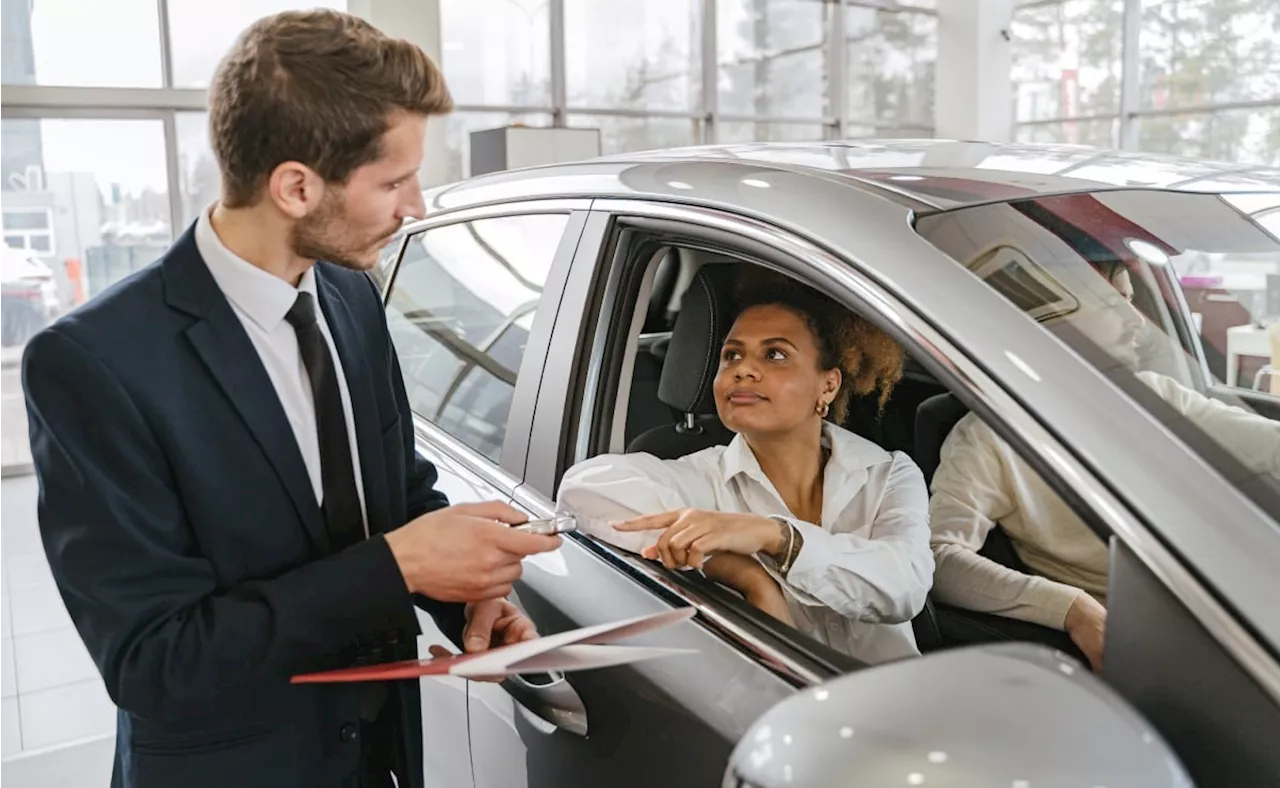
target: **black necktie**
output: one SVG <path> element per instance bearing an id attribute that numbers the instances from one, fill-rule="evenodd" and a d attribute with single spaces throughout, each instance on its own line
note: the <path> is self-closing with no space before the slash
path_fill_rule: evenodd
<path id="1" fill-rule="evenodd" d="M 310 293 L 300 292 L 285 318 L 295 329 L 300 351 L 311 383 L 318 432 L 322 481 L 322 508 L 332 549 L 336 552 L 364 539 L 362 513 L 354 476 L 351 450 L 335 366 L 326 341 L 317 322 L 315 299 Z"/>

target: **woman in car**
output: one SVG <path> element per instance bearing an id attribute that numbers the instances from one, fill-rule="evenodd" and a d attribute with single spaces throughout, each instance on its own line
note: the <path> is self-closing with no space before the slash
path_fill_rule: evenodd
<path id="1" fill-rule="evenodd" d="M 1027 621 L 1066 632 L 1096 670 L 1101 667 L 1106 616 L 1105 603 L 1108 579 L 1108 547 L 983 420 L 971 413 L 960 420 L 943 444 L 939 467 L 933 479 L 931 506 L 932 546 L 937 567 L 933 587 L 937 600 L 957 607 Z M 1261 416 L 1213 399 L 1149 369 L 1136 375 L 1181 415 L 1236 454 L 1252 471 L 1280 479 L 1280 425 Z M 1139 342 L 1148 325 L 1133 303 L 1134 288 L 1128 267 L 1120 261 L 1079 266 L 1084 279 L 1071 291 L 1081 302 L 1081 310 L 1067 319 L 1094 344 L 1131 370 L 1139 370 Z M 996 523 L 1007 533 L 1028 573 L 1009 568 L 978 553 Z"/>
<path id="2" fill-rule="evenodd" d="M 920 470 L 907 455 L 891 452 L 838 426 L 854 394 L 878 393 L 882 408 L 902 374 L 904 351 L 885 334 L 815 291 L 771 275 L 739 297 L 740 311 L 724 342 L 713 388 L 719 417 L 736 435 L 732 442 L 669 461 L 646 454 L 604 455 L 583 462 L 567 471 L 560 489 L 560 504 L 581 516 L 584 529 L 602 540 L 662 562 L 668 568 L 702 567 L 707 576 L 739 590 L 748 601 L 834 648 L 871 663 L 919 654 L 909 622 L 924 606 L 933 571 L 927 519 L 927 492 Z"/>

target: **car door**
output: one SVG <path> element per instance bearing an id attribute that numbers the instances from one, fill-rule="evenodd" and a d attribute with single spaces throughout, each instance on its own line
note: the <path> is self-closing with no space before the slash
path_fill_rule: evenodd
<path id="1" fill-rule="evenodd" d="M 560 289 L 555 280 L 566 269 L 585 220 L 569 202 L 439 216 L 408 231 L 398 263 L 384 277 L 387 321 L 414 415 L 417 451 L 437 468 L 437 486 L 453 504 L 492 500 L 509 501 L 519 483 L 537 383 L 537 376 L 521 375 L 522 367 L 540 368 Z M 466 786 L 471 784 L 465 679 L 422 678 L 424 770 L 428 785 Z M 429 616 L 419 610 L 421 655 L 433 644 L 451 645 Z M 542 297 L 548 289 L 556 298 Z"/>
<path id="2" fill-rule="evenodd" d="M 620 553 L 581 534 L 571 534 L 558 552 L 528 558 L 517 591 L 518 601 L 544 634 L 691 605 L 698 609 L 697 618 L 637 639 L 637 644 L 690 649 L 697 654 L 580 673 L 513 678 L 501 684 L 472 683 L 469 689 L 472 756 L 476 788 L 507 788 L 578 785 L 638 786 L 719 784 L 729 753 L 750 724 L 762 713 L 797 690 L 838 672 L 835 667 L 781 639 L 743 604 L 740 609 L 714 594 L 705 580 L 697 582 Z M 542 377 L 528 463 L 529 470 L 553 467 L 562 449 L 574 441 L 572 425 L 578 415 L 573 391 L 582 376 L 599 386 L 598 374 L 587 361 L 593 354 L 597 288 L 606 286 L 611 261 L 601 252 L 609 217 L 593 214 L 580 243 L 554 329 Z M 542 482 L 520 486 L 513 501 L 532 515 L 545 516 L 555 511 L 549 486 Z"/>

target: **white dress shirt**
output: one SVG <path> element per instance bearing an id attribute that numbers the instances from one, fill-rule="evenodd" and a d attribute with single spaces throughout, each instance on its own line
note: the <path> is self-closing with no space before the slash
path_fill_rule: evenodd
<path id="1" fill-rule="evenodd" d="M 779 576 L 767 560 L 761 562 L 782 586 L 791 615 L 802 632 L 834 648 L 871 664 L 919 654 L 910 621 L 923 608 L 932 580 L 933 560 L 929 547 L 928 496 L 921 472 L 908 455 L 890 452 L 836 425 L 824 426 L 824 443 L 832 451 L 824 472 L 822 524 L 807 523 L 792 515 L 741 435 L 726 447 L 716 446 L 676 460 L 662 460 L 648 454 L 603 455 L 569 468 L 560 486 L 559 507 L 581 516 L 580 528 L 603 541 L 636 553 L 655 543 L 662 532 L 618 532 L 608 523 L 684 508 L 785 517 L 803 533 L 803 547 L 785 579 Z"/>
<path id="2" fill-rule="evenodd" d="M 222 243 L 212 225 L 208 210 L 197 219 L 195 238 L 197 247 L 216 283 L 228 300 L 257 352 L 289 421 L 307 470 L 318 504 L 323 502 L 323 486 L 317 422 L 311 384 L 299 348 L 295 329 L 285 318 L 301 291 L 315 297 L 317 321 L 332 357 L 338 382 L 351 452 L 355 480 L 366 536 L 368 532 L 363 483 L 351 399 L 341 361 L 320 305 L 313 268 L 309 268 L 302 277 L 297 288 L 237 256 Z"/>
<path id="3" fill-rule="evenodd" d="M 1000 437 L 974 414 L 968 414 L 957 424 L 942 446 L 940 465 L 934 477 L 931 506 L 932 546 L 937 564 L 934 589 L 937 600 L 962 608 L 996 614 L 1062 630 L 1068 610 L 1082 589 L 1106 604 L 1109 552 L 1107 546 Z M 1280 480 L 1280 425 L 1261 416 L 1214 400 L 1157 373 L 1145 371 L 1136 375 L 1187 419 L 1224 446 L 1253 471 Z M 1033 574 L 1015 571 L 976 553 L 997 521 L 1009 535 L 1018 555 Z"/>

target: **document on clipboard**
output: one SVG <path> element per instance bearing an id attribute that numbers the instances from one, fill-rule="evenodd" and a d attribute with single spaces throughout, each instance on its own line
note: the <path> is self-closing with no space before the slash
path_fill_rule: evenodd
<path id="1" fill-rule="evenodd" d="M 467 678 L 505 676 L 527 673 L 580 671 L 634 663 L 656 658 L 694 654 L 696 650 L 617 645 L 616 641 L 654 631 L 692 618 L 696 612 L 694 608 L 680 608 L 675 610 L 577 629 L 476 653 L 387 663 L 295 675 L 290 683 L 340 683 L 397 680 L 446 675 Z"/>

